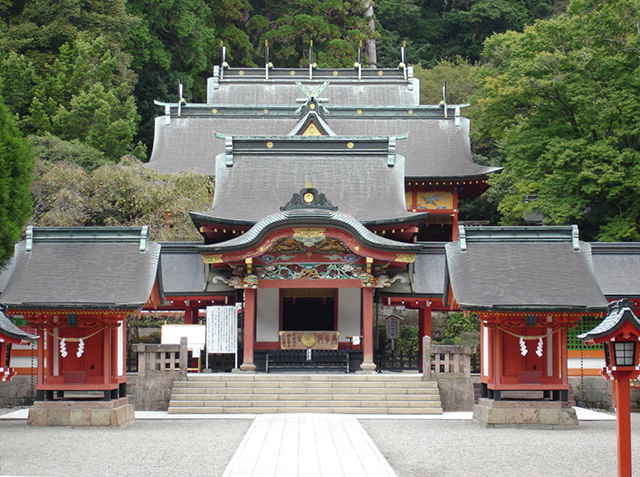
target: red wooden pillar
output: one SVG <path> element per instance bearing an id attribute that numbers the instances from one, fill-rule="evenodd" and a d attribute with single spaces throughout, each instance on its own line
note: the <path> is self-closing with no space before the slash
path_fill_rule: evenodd
<path id="1" fill-rule="evenodd" d="M 615 393 L 617 404 L 616 412 L 617 418 L 617 434 L 618 456 L 618 477 L 632 477 L 631 431 L 630 424 L 630 388 L 628 376 L 623 376 L 614 380 L 616 384 L 615 389 Z"/>
<path id="2" fill-rule="evenodd" d="M 193 324 L 193 309 L 190 305 L 190 301 L 186 299 L 185 304 L 185 324 Z"/>
<path id="3" fill-rule="evenodd" d="M 46 328 L 42 327 L 38 329 L 39 333 L 39 338 L 37 342 L 37 385 L 44 385 L 44 367 L 45 359 L 44 357 L 45 341 L 47 338 L 46 332 Z"/>
<path id="4" fill-rule="evenodd" d="M 373 360 L 373 288 L 362 288 L 362 321 L 363 349 L 363 361 L 360 368 L 364 371 L 373 371 L 377 368 Z"/>
<path id="5" fill-rule="evenodd" d="M 243 344 L 244 348 L 243 357 L 243 363 L 240 367 L 241 370 L 248 371 L 256 371 L 256 366 L 254 363 L 254 348 L 256 321 L 256 305 L 257 289 L 246 289 L 244 293 L 245 298 L 244 309 L 244 337 Z"/>
<path id="6" fill-rule="evenodd" d="M 107 327 L 102 331 L 103 341 L 103 384 L 107 385 L 110 384 L 110 361 L 111 339 L 111 329 L 106 322 Z"/>

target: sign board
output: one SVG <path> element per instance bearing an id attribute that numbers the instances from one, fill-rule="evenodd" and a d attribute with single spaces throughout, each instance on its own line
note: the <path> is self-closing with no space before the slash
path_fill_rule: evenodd
<path id="1" fill-rule="evenodd" d="M 183 325 L 162 325 L 161 332 L 161 344 L 180 344 L 180 337 L 187 337 L 187 346 L 189 350 L 192 350 L 194 357 L 200 357 L 200 351 L 205 347 L 206 333 L 206 329 L 204 325 L 192 325 L 187 324 Z"/>
<path id="2" fill-rule="evenodd" d="M 400 318 L 395 315 L 391 315 L 386 318 L 386 331 L 388 339 L 399 339 L 399 330 Z"/>
<path id="3" fill-rule="evenodd" d="M 238 327 L 237 312 L 235 306 L 207 306 L 206 311 L 207 347 L 207 353 L 237 353 L 238 339 L 237 331 Z"/>

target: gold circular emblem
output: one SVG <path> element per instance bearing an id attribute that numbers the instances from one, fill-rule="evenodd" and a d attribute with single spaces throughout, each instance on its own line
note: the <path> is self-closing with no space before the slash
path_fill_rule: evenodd
<path id="1" fill-rule="evenodd" d="M 315 104 L 311 103 L 309 106 L 309 108 L 313 110 L 316 107 Z"/>
<path id="2" fill-rule="evenodd" d="M 383 71 L 378 71 L 378 75 L 381 76 L 383 75 Z"/>
<path id="3" fill-rule="evenodd" d="M 347 148 L 352 149 L 354 147 L 354 143 L 352 142 L 348 142 L 347 144 Z"/>
<path id="4" fill-rule="evenodd" d="M 273 143 L 269 141 L 269 142 L 266 143 L 267 148 L 271 149 L 272 147 L 273 149 Z"/>
<path id="5" fill-rule="evenodd" d="M 269 110 L 268 109 L 264 109 L 263 112 L 264 114 L 268 114 L 269 112 Z"/>
<path id="6" fill-rule="evenodd" d="M 295 74 L 295 71 L 292 70 L 290 73 L 291 76 L 295 76 L 296 72 Z"/>
<path id="7" fill-rule="evenodd" d="M 311 348 L 317 344 L 317 338 L 314 334 L 307 333 L 301 337 L 301 343 L 307 348 Z"/>
<path id="8" fill-rule="evenodd" d="M 411 115 L 413 114 L 413 110 L 408 110 L 408 114 Z"/>
<path id="9" fill-rule="evenodd" d="M 305 202 L 309 203 L 313 202 L 314 198 L 314 196 L 313 194 L 308 192 L 308 193 L 305 194 L 303 198 Z"/>
<path id="10" fill-rule="evenodd" d="M 362 114 L 362 110 L 358 109 L 357 112 L 358 115 Z"/>
<path id="11" fill-rule="evenodd" d="M 338 71 L 333 71 L 333 75 L 336 76 L 338 75 Z"/>
<path id="12" fill-rule="evenodd" d="M 244 75 L 244 71 L 242 70 L 240 70 L 239 73 L 239 75 L 242 75 L 240 76 Z"/>
<path id="13" fill-rule="evenodd" d="M 212 114 L 217 114 L 218 110 L 215 108 L 213 109 L 212 110 Z"/>

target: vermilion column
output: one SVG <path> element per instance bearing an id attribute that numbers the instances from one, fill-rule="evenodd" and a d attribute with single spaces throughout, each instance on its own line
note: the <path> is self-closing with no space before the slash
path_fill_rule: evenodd
<path id="1" fill-rule="evenodd" d="M 256 303 L 257 289 L 246 289 L 244 293 L 244 337 L 243 344 L 244 348 L 243 355 L 243 363 L 240 367 L 241 370 L 248 371 L 255 371 L 256 367 L 254 363 L 254 348 L 256 321 Z"/>
<path id="2" fill-rule="evenodd" d="M 373 288 L 363 288 L 362 293 L 362 321 L 363 349 L 363 361 L 360 368 L 364 371 L 373 371 L 377 368 L 373 360 Z"/>
<path id="3" fill-rule="evenodd" d="M 630 393 L 629 376 L 620 372 L 621 376 L 614 376 L 616 385 L 615 392 L 617 403 L 616 413 L 617 417 L 618 462 L 618 477 L 632 477 L 631 433 L 630 422 Z"/>

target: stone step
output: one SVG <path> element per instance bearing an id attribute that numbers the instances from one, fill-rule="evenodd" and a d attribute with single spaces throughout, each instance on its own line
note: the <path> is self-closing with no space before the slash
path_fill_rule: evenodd
<path id="1" fill-rule="evenodd" d="M 346 395 L 338 394 L 329 395 L 307 394 L 303 395 L 295 394 L 191 394 L 182 394 L 174 393 L 171 397 L 172 401 L 210 401 L 214 402 L 223 401 L 260 401 L 275 400 L 288 401 L 301 400 L 301 397 L 308 401 L 322 401 L 326 400 L 341 401 L 351 401 L 355 398 L 360 401 L 379 401 L 383 402 L 394 401 L 439 401 L 440 397 L 437 393 L 425 395 L 375 395 L 360 394 L 356 395 L 350 394 Z"/>
<path id="2" fill-rule="evenodd" d="M 188 375 L 186 380 L 174 382 L 169 409 L 169 413 L 248 413 L 253 414 L 291 412 L 347 413 L 368 414 L 409 414 L 442 413 L 439 391 L 436 382 L 424 382 L 421 375 L 356 375 L 264 374 L 244 375 L 231 373 L 215 375 Z"/>
<path id="3" fill-rule="evenodd" d="M 272 388 L 261 387 L 255 388 L 193 388 L 175 387 L 171 393 L 184 394 L 279 394 L 283 393 L 294 394 L 367 394 L 390 395 L 402 395 L 409 394 L 424 395 L 438 393 L 438 389 L 428 388 L 368 388 L 362 389 L 353 387 L 336 390 L 336 388 L 280 388 L 276 387 Z"/>
<path id="4" fill-rule="evenodd" d="M 171 414 L 262 414 L 285 413 L 332 413 L 355 414 L 413 414 L 417 415 L 434 414 L 442 414 L 442 408 L 391 408 L 351 407 L 181 407 L 170 407 L 168 412 Z"/>
<path id="5" fill-rule="evenodd" d="M 440 401 L 412 401 L 408 402 L 402 401 L 395 402 L 391 401 L 383 401 L 379 402 L 373 401 L 362 402 L 357 400 L 351 401 L 331 401 L 333 400 L 307 402 L 308 401 L 287 401 L 275 400 L 254 402 L 248 401 L 190 401 L 172 400 L 169 408 L 192 407 L 279 407 L 285 408 L 294 407 L 359 407 L 382 408 L 441 408 Z"/>

